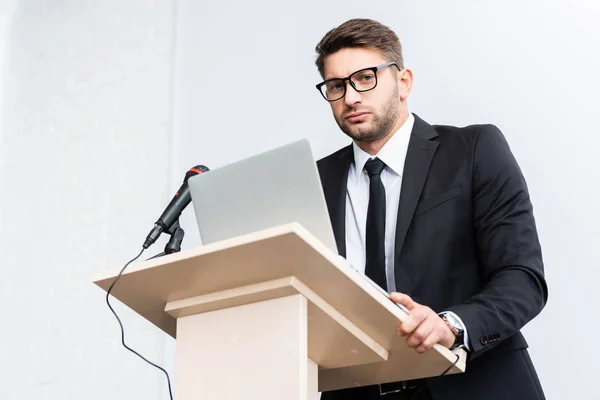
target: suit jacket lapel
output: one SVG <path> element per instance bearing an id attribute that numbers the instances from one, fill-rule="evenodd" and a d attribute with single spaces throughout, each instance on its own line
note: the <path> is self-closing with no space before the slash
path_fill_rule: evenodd
<path id="1" fill-rule="evenodd" d="M 329 210 L 332 227 L 340 256 L 346 257 L 345 222 L 347 181 L 349 168 L 354 159 L 352 144 L 343 149 L 339 154 L 337 158 L 337 162 L 331 164 L 326 172 L 324 185 L 326 202 Z"/>
<path id="2" fill-rule="evenodd" d="M 400 291 L 407 290 L 409 286 L 408 277 L 401 267 L 398 263 L 402 248 L 417 205 L 423 189 L 433 157 L 440 142 L 430 140 L 438 136 L 437 132 L 431 126 L 415 115 L 415 120 L 409 144 L 405 162 L 399 205 L 398 215 L 396 228 L 395 247 L 396 280 L 397 284 L 401 286 L 396 289 Z"/>

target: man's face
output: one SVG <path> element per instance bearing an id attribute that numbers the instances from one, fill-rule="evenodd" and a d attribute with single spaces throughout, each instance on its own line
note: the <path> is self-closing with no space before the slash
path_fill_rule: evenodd
<path id="1" fill-rule="evenodd" d="M 344 97 L 330 103 L 334 117 L 341 130 L 354 140 L 361 142 L 373 142 L 383 138 L 397 129 L 401 110 L 401 101 L 407 94 L 402 84 L 401 75 L 396 66 L 392 65 L 377 71 L 377 86 L 372 90 L 365 92 L 358 92 L 346 81 L 346 93 Z M 389 62 L 377 50 L 358 48 L 347 48 L 327 56 L 324 63 L 324 75 L 325 80 L 333 78 L 344 78 L 361 69 L 373 67 Z"/>

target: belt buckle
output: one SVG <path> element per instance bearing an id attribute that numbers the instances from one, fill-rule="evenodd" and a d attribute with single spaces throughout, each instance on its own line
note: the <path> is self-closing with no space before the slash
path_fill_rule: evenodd
<path id="1" fill-rule="evenodd" d="M 397 382 L 397 383 L 393 385 L 395 386 L 400 383 L 400 387 L 395 389 L 384 391 L 382 387 L 382 384 L 378 384 L 379 392 L 380 392 L 380 396 L 383 396 L 391 394 L 398 393 L 405 390 L 413 389 L 417 387 L 417 385 L 411 383 L 406 381 L 401 381 L 403 382 Z"/>

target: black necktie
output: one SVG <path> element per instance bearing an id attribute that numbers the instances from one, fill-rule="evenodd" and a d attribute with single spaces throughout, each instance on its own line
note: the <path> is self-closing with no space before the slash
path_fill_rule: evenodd
<path id="1" fill-rule="evenodd" d="M 365 274 L 383 289 L 387 291 L 387 287 L 385 267 L 385 225 L 386 203 L 385 190 L 380 175 L 385 165 L 379 158 L 371 159 L 365 164 L 365 168 L 368 173 L 370 180 L 370 194 L 367 214 L 366 231 L 366 263 Z"/>

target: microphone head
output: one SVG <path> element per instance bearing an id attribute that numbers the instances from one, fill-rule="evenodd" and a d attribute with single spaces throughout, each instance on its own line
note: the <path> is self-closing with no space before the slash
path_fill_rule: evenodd
<path id="1" fill-rule="evenodd" d="M 209 171 L 209 168 L 203 165 L 196 165 L 188 170 L 185 176 L 184 182 L 185 182 L 192 176 L 193 176 L 204 173 Z"/>

